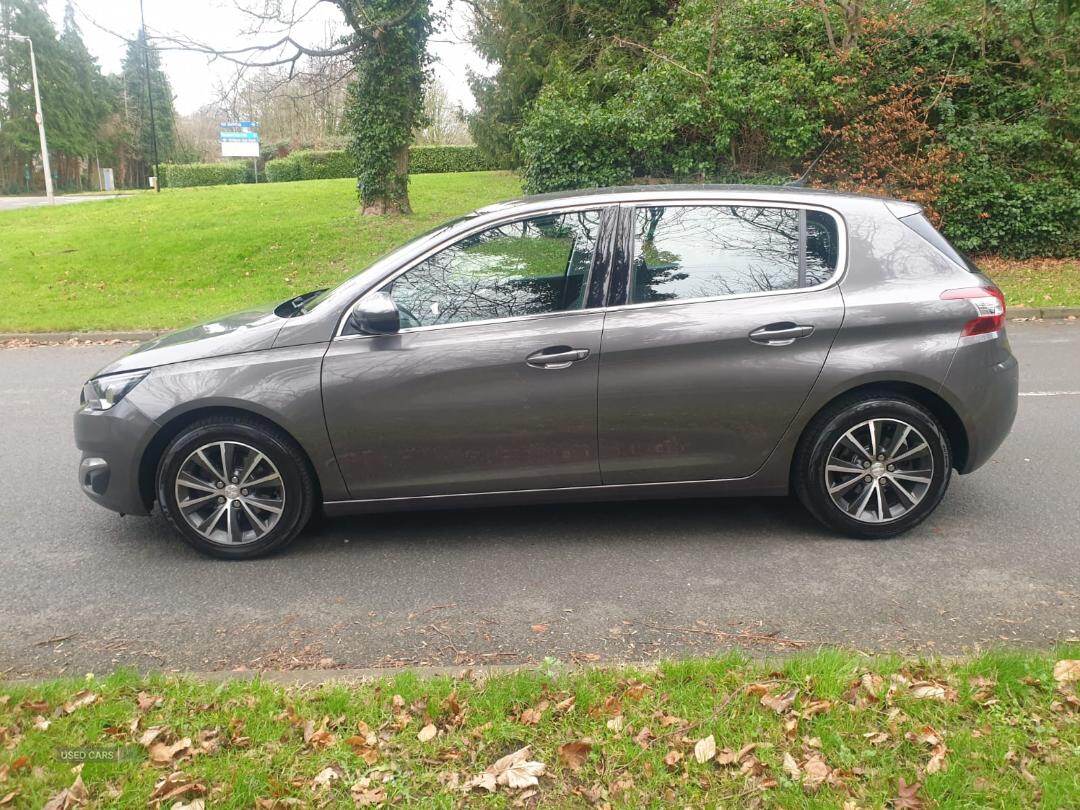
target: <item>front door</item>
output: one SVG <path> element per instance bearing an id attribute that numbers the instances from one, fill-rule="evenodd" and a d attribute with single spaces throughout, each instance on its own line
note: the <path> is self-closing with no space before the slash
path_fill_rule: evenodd
<path id="1" fill-rule="evenodd" d="M 632 213 L 632 253 L 621 299 L 606 316 L 599 381 L 599 444 L 604 484 L 626 484 L 739 478 L 755 473 L 774 449 L 815 382 L 843 318 L 843 302 L 837 286 L 828 284 L 844 259 L 839 220 L 823 210 L 743 205 L 638 206 Z"/>
<path id="2" fill-rule="evenodd" d="M 396 302 L 403 322 L 400 334 L 390 336 L 342 335 L 331 344 L 323 365 L 324 408 L 330 437 L 351 496 L 358 500 L 597 485 L 600 479 L 596 440 L 597 380 L 603 312 L 588 308 L 593 276 L 606 270 L 595 258 L 602 211 L 591 210 L 554 214 L 511 222 L 473 234 L 418 264 L 380 287 Z"/>

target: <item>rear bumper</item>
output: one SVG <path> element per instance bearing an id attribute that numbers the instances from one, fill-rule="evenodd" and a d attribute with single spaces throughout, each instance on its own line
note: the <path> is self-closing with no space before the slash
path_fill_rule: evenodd
<path id="1" fill-rule="evenodd" d="M 945 381 L 943 392 L 955 401 L 967 434 L 968 444 L 965 462 L 959 471 L 962 475 L 976 470 L 989 460 L 1009 434 L 1017 413 L 1019 381 L 1019 364 L 1009 349 L 1008 341 L 1003 334 L 990 340 L 963 339 Z"/>
<path id="2" fill-rule="evenodd" d="M 89 411 L 81 408 L 74 416 L 75 442 L 81 453 L 78 475 L 80 487 L 90 499 L 111 510 L 125 514 L 146 515 L 150 513 L 150 504 L 144 501 L 139 484 L 139 469 L 144 450 L 156 430 L 156 424 L 125 398 L 108 411 Z"/>

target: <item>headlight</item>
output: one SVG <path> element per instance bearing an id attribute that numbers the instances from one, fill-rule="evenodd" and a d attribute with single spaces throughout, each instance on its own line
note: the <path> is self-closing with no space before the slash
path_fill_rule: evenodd
<path id="1" fill-rule="evenodd" d="M 93 379 L 84 384 L 81 396 L 81 405 L 90 410 L 104 411 L 112 407 L 149 374 L 149 369 L 141 371 L 109 375 Z"/>

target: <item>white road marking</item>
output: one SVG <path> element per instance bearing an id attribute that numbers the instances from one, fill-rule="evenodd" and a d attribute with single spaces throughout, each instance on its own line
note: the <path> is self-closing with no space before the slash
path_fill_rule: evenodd
<path id="1" fill-rule="evenodd" d="M 1025 397 L 1040 397 L 1063 396 L 1080 396 L 1080 390 L 1076 390 L 1074 391 L 1046 391 L 1020 392 L 1018 396 Z"/>

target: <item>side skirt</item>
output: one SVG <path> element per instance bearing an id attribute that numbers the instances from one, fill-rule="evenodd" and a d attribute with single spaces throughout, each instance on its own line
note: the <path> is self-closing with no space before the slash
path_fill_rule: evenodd
<path id="1" fill-rule="evenodd" d="M 429 510 L 572 502 L 584 502 L 748 496 L 782 496 L 788 493 L 786 481 L 780 484 L 767 484 L 754 475 L 748 478 L 645 484 L 615 485 L 471 493 L 380 499 L 365 499 L 323 502 L 326 516 L 401 511 Z"/>

